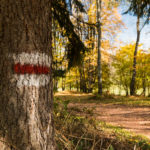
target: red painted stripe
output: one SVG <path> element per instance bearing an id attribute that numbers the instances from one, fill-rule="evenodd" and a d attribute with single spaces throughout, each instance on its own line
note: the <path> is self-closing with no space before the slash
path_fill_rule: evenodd
<path id="1" fill-rule="evenodd" d="M 50 72 L 50 68 L 46 66 L 41 66 L 37 65 L 39 66 L 28 64 L 21 65 L 19 62 L 18 64 L 16 64 L 14 65 L 14 69 L 15 73 L 20 74 L 48 74 Z"/>

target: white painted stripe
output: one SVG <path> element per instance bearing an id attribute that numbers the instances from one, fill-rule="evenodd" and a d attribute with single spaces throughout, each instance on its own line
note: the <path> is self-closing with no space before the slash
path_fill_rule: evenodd
<path id="1" fill-rule="evenodd" d="M 15 64 L 18 63 L 22 64 L 20 65 L 26 64 L 41 65 L 50 67 L 51 61 L 50 57 L 44 53 L 40 53 L 36 52 L 37 53 L 33 52 L 35 53 L 29 53 L 23 52 L 17 55 L 15 54 L 13 54 L 13 57 Z"/>
<path id="2" fill-rule="evenodd" d="M 18 87 L 29 86 L 33 86 L 38 87 L 47 85 L 49 83 L 50 77 L 47 75 L 37 75 L 33 74 L 31 75 L 27 74 L 23 75 L 19 75 L 15 74 L 14 76 L 14 80 L 12 81 L 17 81 L 17 85 Z"/>

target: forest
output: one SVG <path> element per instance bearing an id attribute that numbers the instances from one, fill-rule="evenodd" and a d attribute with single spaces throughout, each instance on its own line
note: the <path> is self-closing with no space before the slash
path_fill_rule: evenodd
<path id="1" fill-rule="evenodd" d="M 0 54 L 0 150 L 150 150 L 150 0 L 41 0 L 1 0 L 1 5 L 0 32 L 1 45 Z"/>
<path id="2" fill-rule="evenodd" d="M 122 93 L 124 95 L 144 95 L 149 96 L 150 92 L 149 77 L 150 73 L 149 62 L 150 58 L 149 51 L 150 53 L 150 48 L 144 49 L 141 42 L 137 40 L 135 35 L 135 41 L 131 41 L 126 44 L 117 44 L 120 46 L 116 46 L 117 36 L 125 26 L 124 22 L 121 19 L 121 15 L 117 10 L 120 4 L 119 2 L 111 2 L 106 0 L 99 4 L 103 8 L 99 12 L 101 16 L 99 16 L 101 24 L 100 29 L 97 26 L 97 5 L 96 1 L 89 1 L 83 2 L 86 10 L 81 11 L 80 8 L 81 7 L 73 6 L 72 11 L 70 17 L 75 29 L 74 29 L 76 33 L 80 38 L 86 47 L 88 49 L 84 52 L 81 52 L 81 59 L 79 56 L 70 60 L 73 56 L 75 52 L 70 53 L 70 41 L 64 36 L 66 31 L 63 29 L 61 30 L 56 21 L 53 25 L 53 46 L 54 76 L 54 90 L 57 91 L 61 88 L 62 91 L 66 90 L 74 90 L 89 93 L 94 92 L 103 91 L 103 93 L 118 94 Z M 132 77 L 133 71 L 133 58 L 136 57 L 136 80 L 134 87 L 134 94 L 131 93 L 130 85 Z M 143 24 L 143 20 L 139 23 L 137 32 Z M 136 45 L 138 45 L 137 52 L 136 56 L 134 54 Z M 99 68 L 97 63 L 98 59 L 100 61 Z M 98 74 L 100 71 L 100 79 L 98 79 Z M 98 87 L 98 83 L 103 85 Z M 77 67 L 76 63 L 80 63 Z M 69 60 L 67 59 L 69 56 Z M 115 92 L 115 90 L 119 90 Z M 138 25 L 138 19 L 137 22 Z"/>

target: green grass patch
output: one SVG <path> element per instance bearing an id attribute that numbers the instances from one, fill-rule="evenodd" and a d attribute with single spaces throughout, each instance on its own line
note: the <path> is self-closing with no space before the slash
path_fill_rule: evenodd
<path id="1" fill-rule="evenodd" d="M 56 95 L 56 98 L 59 98 L 63 100 L 68 100 L 72 103 L 88 103 L 105 104 L 113 104 L 129 106 L 134 106 L 132 107 L 141 106 L 150 106 L 150 98 L 148 97 L 142 97 L 136 96 L 138 97 L 133 97 L 129 96 L 129 97 L 122 96 L 106 95 L 101 96 L 97 95 L 90 94 L 78 93 L 68 93 L 70 94 L 62 95 Z"/>
<path id="2" fill-rule="evenodd" d="M 120 105 L 133 106 L 150 106 L 150 98 L 142 97 L 126 97 L 116 96 L 112 98 L 106 98 L 108 97 L 104 98 L 96 98 L 96 101 L 101 101 L 98 103 L 109 104 L 116 104 Z"/>

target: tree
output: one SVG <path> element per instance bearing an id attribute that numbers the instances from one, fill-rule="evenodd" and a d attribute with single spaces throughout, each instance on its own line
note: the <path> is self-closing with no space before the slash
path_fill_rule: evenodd
<path id="1" fill-rule="evenodd" d="M 141 94 L 145 96 L 148 94 L 149 83 L 150 75 L 150 53 L 146 52 L 143 51 L 145 50 L 139 50 L 139 52 L 137 60 L 137 80 L 138 84 L 137 84 L 140 89 L 142 88 L 143 89 Z"/>
<path id="2" fill-rule="evenodd" d="M 135 44 L 129 44 L 121 47 L 120 48 L 116 53 L 116 55 L 115 55 L 113 60 L 113 64 L 112 64 L 115 69 L 115 71 L 116 77 L 112 80 L 116 82 L 116 84 L 120 86 L 120 90 L 122 86 L 125 91 L 127 96 L 129 94 L 129 90 L 131 77 L 132 76 L 131 72 L 132 64 L 133 54 L 135 46 Z"/>
<path id="3" fill-rule="evenodd" d="M 88 45 L 93 45 L 91 49 L 94 51 L 92 55 L 91 54 L 89 55 L 90 59 L 94 56 L 94 58 L 97 58 L 97 66 L 96 68 L 98 76 L 97 80 L 98 86 L 98 93 L 101 94 L 102 94 L 103 88 L 104 90 L 106 88 L 105 83 L 106 83 L 105 78 L 106 77 L 105 70 L 107 68 L 104 68 L 104 74 L 102 68 L 107 66 L 105 60 L 104 62 L 106 51 L 111 49 L 111 41 L 113 37 L 113 40 L 115 36 L 118 31 L 123 24 L 121 21 L 120 17 L 117 10 L 118 3 L 113 3 L 113 1 L 102 0 L 98 0 L 96 1 L 92 1 L 92 3 L 90 7 L 88 12 L 89 18 L 89 24 L 94 24 L 96 25 L 96 29 L 95 30 L 91 28 L 92 30 L 88 33 L 90 33 L 89 39 L 87 41 Z M 97 47 L 97 52 L 96 52 L 94 48 Z M 96 57 L 94 54 L 97 53 L 97 55 Z M 104 77 L 101 76 L 105 75 L 104 76 Z M 91 35 L 92 33 L 92 37 Z"/>
<path id="4" fill-rule="evenodd" d="M 102 1 L 100 0 L 95 1 L 97 2 L 97 25 L 98 39 L 98 43 L 97 41 L 98 45 L 97 47 L 98 49 L 97 48 L 98 53 L 97 51 L 98 57 L 97 63 L 98 65 L 98 93 L 101 94 L 102 94 L 102 70 L 101 65 L 102 67 L 101 62 L 101 39 L 102 35 L 101 24 L 101 9 Z"/>
<path id="5" fill-rule="evenodd" d="M 150 19 L 150 1 L 148 0 L 143 1 L 139 0 L 129 0 L 130 4 L 130 5 L 129 9 L 124 13 L 130 13 L 137 16 L 137 24 L 136 22 L 137 28 L 137 36 L 135 49 L 134 53 L 133 64 L 133 70 L 132 77 L 130 85 L 130 93 L 131 95 L 135 95 L 135 90 L 136 74 L 136 66 L 137 60 L 136 60 L 138 48 L 139 43 L 140 39 L 140 34 L 145 25 L 149 23 Z M 144 18 L 142 17 L 146 18 L 144 23 L 141 28 L 140 30 L 140 18 Z"/>
<path id="6" fill-rule="evenodd" d="M 140 32 L 141 34 L 140 25 L 140 17 L 141 16 L 137 15 L 137 35 L 136 44 L 134 52 L 133 65 L 133 70 L 130 86 L 130 95 L 135 95 L 135 88 L 136 74 L 136 67 L 137 61 L 136 56 L 137 58 L 138 47 L 140 39 Z"/>
<path id="7" fill-rule="evenodd" d="M 143 24 L 148 24 L 150 20 L 150 1 L 148 0 L 127 0 L 130 4 L 129 8 L 128 9 L 125 13 L 126 15 L 126 13 L 130 13 L 134 15 L 140 14 L 139 15 L 142 19 L 144 16 L 145 20 L 145 23 Z"/>
<path id="8" fill-rule="evenodd" d="M 23 0 L 2 0 L 1 3 L 2 14 L 1 33 L 2 48 L 0 51 L 0 84 L 0 131 L 0 136 L 4 138 L 5 142 L 9 145 L 11 149 L 28 150 L 55 150 L 54 141 L 54 136 L 52 112 L 52 71 L 51 67 L 52 63 L 51 35 L 51 0 L 33 0 L 29 1 Z"/>
<path id="9" fill-rule="evenodd" d="M 132 62 L 134 55 L 135 45 L 137 44 L 131 44 L 133 43 L 122 46 L 121 46 L 119 50 L 117 50 L 116 54 L 113 58 L 113 64 L 112 64 L 115 70 L 115 74 L 114 83 L 120 86 L 120 90 L 122 87 L 124 91 L 125 90 L 127 96 L 129 94 L 130 84 L 130 83 L 132 76 Z M 141 90 L 142 89 L 143 89 L 141 93 L 141 94 L 146 95 L 146 88 L 147 90 L 149 86 L 150 66 L 149 68 L 150 64 L 150 56 L 148 52 L 146 50 L 146 52 L 140 48 L 137 54 L 137 65 L 136 69 L 137 74 L 136 78 L 137 82 L 136 81 L 135 87 L 136 91 L 140 92 Z M 141 46 L 140 44 L 139 47 Z"/>
<path id="10" fill-rule="evenodd" d="M 75 60 L 76 57 L 80 56 L 80 52 L 86 49 L 80 39 L 74 31 L 74 27 L 70 20 L 67 8 L 67 1 L 63 0 L 59 1 L 39 0 L 36 1 L 32 0 L 30 2 L 23 0 L 14 0 L 10 2 L 9 0 L 1 0 L 2 12 L 2 21 L 0 26 L 1 32 L 2 49 L 0 51 L 1 55 L 0 64 L 0 83 L 1 81 L 0 90 L 0 100 L 1 104 L 0 109 L 0 135 L 9 146 L 12 149 L 19 149 L 24 150 L 31 149 L 42 150 L 55 149 L 54 143 L 54 139 L 52 111 L 52 67 L 51 32 L 51 6 L 55 18 L 58 22 L 61 28 L 64 28 L 69 41 L 70 50 L 68 54 L 68 58 Z M 73 48 L 75 44 L 76 48 Z"/>

